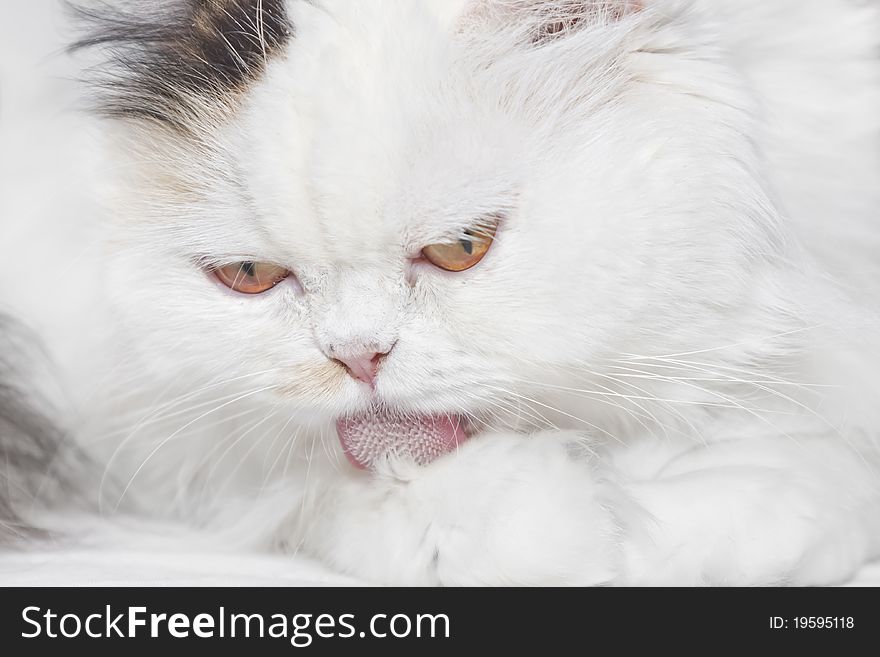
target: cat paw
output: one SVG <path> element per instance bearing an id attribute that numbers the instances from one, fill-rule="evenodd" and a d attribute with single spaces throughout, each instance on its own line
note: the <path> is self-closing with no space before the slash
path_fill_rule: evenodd
<path id="1" fill-rule="evenodd" d="M 820 478 L 798 477 L 770 468 L 737 468 L 731 467 L 684 473 L 662 480 L 629 486 L 629 492 L 651 516 L 641 527 L 641 535 L 631 531 L 625 545 L 625 572 L 621 582 L 636 585 L 722 585 L 731 586 L 794 585 L 823 585 L 839 583 L 852 576 L 866 559 L 869 549 L 863 526 L 851 507 L 858 506 L 855 502 L 832 487 L 822 486 Z"/>
<path id="2" fill-rule="evenodd" d="M 425 468 L 398 464 L 378 474 L 359 473 L 326 490 L 303 534 L 303 546 L 341 570 L 380 583 L 462 585 L 591 585 L 608 583 L 615 578 L 618 559 L 618 529 L 603 501 L 603 484 L 597 482 L 589 461 L 578 451 L 576 435 L 556 432 L 526 437 L 515 434 L 482 435 Z"/>

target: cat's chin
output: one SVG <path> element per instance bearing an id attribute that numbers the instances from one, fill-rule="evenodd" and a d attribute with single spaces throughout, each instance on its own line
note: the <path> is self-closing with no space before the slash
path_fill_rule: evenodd
<path id="1" fill-rule="evenodd" d="M 357 468 L 367 470 L 391 456 L 411 460 L 420 465 L 426 465 L 443 455 L 453 451 L 469 437 L 466 420 L 461 416 L 449 414 L 426 414 L 400 413 L 381 406 L 373 406 L 365 411 L 338 419 L 336 423 L 336 431 L 346 457 Z"/>

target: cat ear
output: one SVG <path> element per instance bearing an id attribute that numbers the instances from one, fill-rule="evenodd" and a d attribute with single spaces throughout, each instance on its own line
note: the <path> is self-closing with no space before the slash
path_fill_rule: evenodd
<path id="1" fill-rule="evenodd" d="M 551 40 L 572 33 L 585 23 L 608 22 L 616 22 L 629 15 L 640 11 L 643 7 L 643 0 L 572 0 L 565 2 L 538 2 L 539 5 L 544 4 L 548 19 L 543 25 L 537 40 L 543 41 Z"/>
<path id="2" fill-rule="evenodd" d="M 540 44 L 565 37 L 588 25 L 617 22 L 630 15 L 640 12 L 647 0 L 476 0 L 473 10 L 474 14 L 491 15 L 500 20 L 522 22 L 529 25 L 532 43 Z"/>

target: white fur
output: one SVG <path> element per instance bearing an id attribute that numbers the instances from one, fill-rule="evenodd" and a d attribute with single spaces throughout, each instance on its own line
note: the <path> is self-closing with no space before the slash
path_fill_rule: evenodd
<path id="1" fill-rule="evenodd" d="M 877 265 L 880 176 L 880 22 L 877 4 L 838 0 L 643 0 L 641 11 L 585 15 L 570 33 L 536 47 L 523 42 L 555 9 L 591 4 L 521 0 L 290 1 L 296 37 L 223 122 L 206 115 L 196 143 L 146 128 L 121 130 L 121 149 L 111 157 L 118 190 L 99 256 L 97 317 L 115 328 L 76 372 L 83 443 L 108 466 L 101 490 L 104 512 L 128 505 L 222 530 L 228 542 L 306 551 L 345 572 L 387 583 L 478 584 L 606 583 L 819 584 L 842 581 L 880 550 Z M 369 393 L 323 355 L 329 343 L 394 346 L 377 380 L 377 395 L 402 411 L 466 413 L 482 431 L 458 451 L 424 468 L 393 462 L 376 474 L 355 473 L 343 459 L 332 429 L 334 418 L 368 404 Z M 458 275 L 406 264 L 423 246 L 454 235 L 487 212 L 504 214 L 496 242 L 481 265 Z M 270 261 L 292 268 L 298 277 L 259 297 L 234 296 L 209 279 L 194 262 Z"/>

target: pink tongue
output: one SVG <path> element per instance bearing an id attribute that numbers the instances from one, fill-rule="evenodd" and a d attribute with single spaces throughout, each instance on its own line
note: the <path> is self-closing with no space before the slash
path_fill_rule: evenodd
<path id="1" fill-rule="evenodd" d="M 369 469 L 379 460 L 391 454 L 410 459 L 421 465 L 426 465 L 440 456 L 453 450 L 467 438 L 460 418 L 455 416 L 410 416 L 394 415 L 375 409 L 365 413 L 337 420 L 337 432 L 346 456 L 358 468 Z"/>

